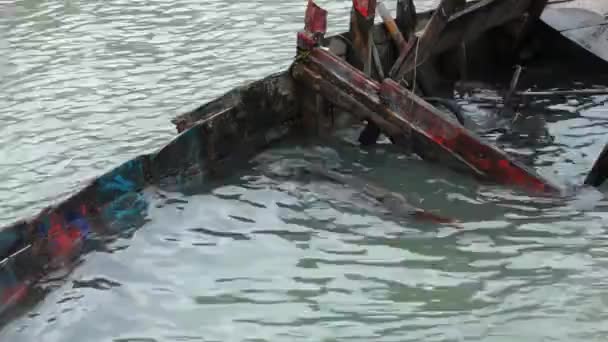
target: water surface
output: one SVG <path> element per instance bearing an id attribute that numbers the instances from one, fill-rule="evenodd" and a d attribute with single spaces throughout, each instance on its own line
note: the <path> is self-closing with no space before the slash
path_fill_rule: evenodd
<path id="1" fill-rule="evenodd" d="M 0 331 L 1 341 L 371 341 L 603 341 L 608 332 L 605 307 L 608 300 L 606 203 L 581 195 L 574 201 L 551 201 L 531 197 L 515 190 L 475 183 L 468 178 L 403 155 L 389 145 L 366 151 L 349 145 L 356 131 L 346 130 L 341 139 L 327 144 L 286 143 L 264 153 L 213 190 L 172 193 L 149 187 L 144 196 L 152 203 L 145 226 L 86 255 L 64 282 L 48 278 L 39 289 L 51 291 L 23 315 L 15 318 Z M 175 134 L 169 118 L 222 94 L 240 82 L 255 79 L 288 66 L 294 53 L 295 31 L 301 28 L 305 1 L 108 1 L 101 3 L 26 0 L 0 2 L 0 176 L 0 224 L 33 213 L 110 168 L 134 156 L 158 148 Z M 605 97 L 557 100 L 532 106 L 528 111 L 544 112 L 547 132 L 538 140 L 498 140 L 503 147 L 560 184 L 580 184 L 605 142 L 608 113 Z M 414 204 L 462 219 L 464 229 L 395 219 L 353 190 L 320 180 L 301 177 L 298 167 L 317 161 L 369 179 L 408 196 Z M 350 1 L 319 1 L 330 10 L 330 31 L 346 30 Z M 493 111 L 481 106 L 493 93 L 462 97 L 468 111 L 481 121 Z M 428 8 L 432 3 L 418 2 L 419 8 Z"/>

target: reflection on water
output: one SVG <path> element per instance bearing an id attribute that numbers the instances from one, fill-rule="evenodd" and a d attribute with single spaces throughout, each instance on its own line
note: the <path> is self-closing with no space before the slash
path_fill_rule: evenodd
<path id="1" fill-rule="evenodd" d="M 600 341 L 606 336 L 607 272 L 607 202 L 590 191 L 562 201 L 530 197 L 516 190 L 483 184 L 403 155 L 389 145 L 364 151 L 346 144 L 356 131 L 346 130 L 341 141 L 314 144 L 286 143 L 258 156 L 251 164 L 208 192 L 195 188 L 179 193 L 149 187 L 142 195 L 151 203 L 142 228 L 121 236 L 101 237 L 73 268 L 52 273 L 37 289 L 21 314 L 0 330 L 0 341 L 331 341 L 335 340 L 428 341 L 541 341 Z M 74 1 L 41 3 L 27 0 L 0 4 L 2 10 L 14 4 L 13 13 L 2 11 L 0 37 L 0 93 L 0 131 L 0 221 L 5 223 L 35 210 L 120 162 L 160 146 L 174 134 L 169 118 L 220 94 L 243 80 L 260 77 L 288 65 L 294 52 L 294 32 L 302 26 L 303 1 L 108 2 L 97 4 Z M 514 136 L 488 135 L 497 143 L 560 184 L 579 184 L 605 142 L 607 98 L 597 97 L 533 102 L 526 110 L 536 115 L 543 108 L 545 132 L 525 142 L 535 127 L 524 120 Z M 301 174 L 307 162 L 320 162 L 341 171 L 357 174 L 407 196 L 414 205 L 462 220 L 463 230 L 393 217 L 353 189 Z M 477 125 L 497 126 L 500 120 L 492 121 L 491 93 L 474 93 L 460 99 Z M 349 2 L 323 1 L 330 10 L 330 28 L 344 31 Z"/>

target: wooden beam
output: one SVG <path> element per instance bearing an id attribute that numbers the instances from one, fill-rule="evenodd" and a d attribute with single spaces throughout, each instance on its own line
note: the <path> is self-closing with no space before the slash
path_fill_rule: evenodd
<path id="1" fill-rule="evenodd" d="M 353 6 L 351 12 L 350 31 L 353 44 L 351 52 L 350 64 L 362 71 L 367 75 L 376 78 L 381 75 L 377 71 L 374 75 L 372 68 L 373 54 L 373 36 L 372 32 L 376 9 L 376 0 L 353 0 Z M 370 120 L 364 130 L 365 134 L 361 134 L 358 140 L 363 145 L 371 145 L 375 144 L 381 133 L 380 129 Z"/>
<path id="2" fill-rule="evenodd" d="M 442 113 L 420 98 L 400 86 L 392 80 L 387 79 L 380 85 L 380 95 L 385 104 L 395 112 L 402 120 L 404 126 L 418 132 L 421 138 L 431 140 L 435 143 L 444 147 L 449 151 L 483 174 L 485 178 L 501 183 L 518 185 L 541 192 L 559 190 L 556 186 L 551 184 L 520 163 L 510 158 L 507 154 L 484 142 L 453 120 L 446 120 Z M 423 159 L 425 151 L 418 151 Z"/>
<path id="3" fill-rule="evenodd" d="M 415 5 L 413 0 L 398 0 L 397 4 L 396 19 L 396 23 L 398 27 L 406 39 L 409 40 L 415 35 L 417 24 L 417 15 Z"/>
<path id="4" fill-rule="evenodd" d="M 399 28 L 396 22 L 392 17 L 389 11 L 384 4 L 381 2 L 377 4 L 377 10 L 381 17 L 385 27 L 387 31 L 391 37 L 398 51 L 402 51 L 407 45 L 407 41 L 404 37 Z"/>
<path id="5" fill-rule="evenodd" d="M 310 135 L 317 136 L 323 136 L 329 134 L 333 129 L 333 116 L 328 104 L 325 99 L 317 94 L 310 92 L 305 88 L 298 86 L 297 90 L 299 101 L 300 111 L 304 128 Z M 298 55 L 302 56 L 309 52 L 311 48 L 318 46 L 323 39 L 327 28 L 327 11 L 318 6 L 313 0 L 308 0 L 308 3 L 305 14 L 305 22 L 304 31 L 299 34 L 299 46 Z"/>
<path id="6" fill-rule="evenodd" d="M 305 15 L 305 25 L 304 30 L 311 33 L 316 34 L 324 35 L 327 30 L 327 11 L 317 5 L 313 0 L 309 0 L 307 4 Z"/>
<path id="7" fill-rule="evenodd" d="M 328 52 L 321 49 L 313 49 L 304 64 L 317 72 L 323 79 L 350 96 L 394 126 L 398 126 L 404 134 L 412 136 L 416 153 L 425 159 L 446 162 L 448 166 L 466 170 L 470 173 L 484 179 L 506 184 L 521 186 L 530 190 L 545 192 L 559 192 L 559 188 L 512 159 L 505 153 L 485 142 L 468 131 L 453 118 L 438 110 L 422 99 L 405 90 L 392 80 L 387 79 L 382 84 L 370 79 L 364 74 Z M 376 116 L 369 116 L 370 120 L 376 120 Z M 386 134 L 395 135 L 394 131 Z M 325 97 L 332 97 L 331 93 Z"/>
<path id="8" fill-rule="evenodd" d="M 524 17 L 523 23 L 520 28 L 518 32 L 513 45 L 516 52 L 520 51 L 526 42 L 530 40 L 530 35 L 534 30 L 537 26 L 540 21 L 540 17 L 549 1 L 547 0 L 530 0 L 531 2 L 527 12 Z"/>
<path id="9" fill-rule="evenodd" d="M 428 61 L 418 67 L 417 72 L 413 75 L 408 75 L 405 80 L 408 85 L 409 83 L 418 94 L 428 96 L 450 96 L 451 89 L 445 90 L 440 87 L 442 83 L 442 78 L 436 70 L 434 63 Z M 414 44 L 418 42 L 416 37 L 412 35 L 406 39 L 397 28 L 397 24 L 393 19 L 390 13 L 382 3 L 378 3 L 378 11 L 382 18 L 386 28 L 395 43 L 400 58 L 404 58 L 412 53 L 412 48 L 414 48 Z M 460 9 L 465 6 L 464 0 L 454 0 L 455 8 Z M 397 77 L 397 76 L 391 73 L 391 77 Z M 401 78 L 394 78 L 400 82 Z"/>
<path id="10" fill-rule="evenodd" d="M 316 93 L 321 94 L 330 102 L 336 106 L 355 115 L 360 121 L 368 120 L 375 123 L 382 130 L 397 141 L 405 142 L 404 136 L 404 132 L 395 125 L 389 122 L 344 91 L 324 78 L 316 71 L 314 67 L 299 64 L 292 67 L 292 75 L 295 80 L 301 83 Z"/>
<path id="11" fill-rule="evenodd" d="M 358 69 L 363 71 L 367 75 L 372 75 L 372 51 L 371 42 L 373 38 L 371 31 L 374 20 L 376 8 L 376 0 L 353 0 L 353 6 L 351 12 L 350 30 L 352 43 L 351 58 L 349 62 Z"/>
<path id="12" fill-rule="evenodd" d="M 442 0 L 440 4 L 427 24 L 423 34 L 417 41 L 411 40 L 411 48 L 402 51 L 390 73 L 391 78 L 395 80 L 400 80 L 409 72 L 426 61 L 431 54 L 446 26 L 451 15 L 455 13 L 461 6 L 461 0 Z"/>

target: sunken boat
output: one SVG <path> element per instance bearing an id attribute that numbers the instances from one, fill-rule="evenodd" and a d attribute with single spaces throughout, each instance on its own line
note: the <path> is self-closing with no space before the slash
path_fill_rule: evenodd
<path id="1" fill-rule="evenodd" d="M 531 192 L 559 196 L 564 189 L 538 174 L 523 163 L 481 138 L 467 126 L 458 107 L 451 98 L 458 84 L 477 81 L 503 84 L 505 96 L 503 106 L 508 107 L 522 92 L 515 91 L 520 81 L 521 68 L 513 68 L 523 64 L 529 69 L 561 68 L 565 70 L 581 67 L 580 57 L 589 60 L 583 65 L 594 73 L 607 69 L 605 61 L 542 20 L 542 13 L 552 6 L 545 0 L 484 0 L 469 2 L 462 0 L 443 0 L 435 10 L 417 13 L 412 0 L 398 0 L 395 19 L 384 4 L 373 0 L 353 0 L 349 31 L 325 37 L 328 13 L 310 0 L 306 8 L 303 30 L 297 33 L 293 64 L 288 69 L 239 86 L 220 97 L 173 119 L 178 135 L 156 152 L 136 157 L 98 177 L 65 200 L 48 207 L 35 216 L 0 229 L 0 314 L 31 296 L 31 292 L 38 280 L 59 265 L 86 251 L 91 236 L 116 233 L 139 226 L 145 217 L 148 204 L 140 192 L 148 186 L 177 189 L 186 184 L 220 179 L 236 165 L 278 142 L 292 136 L 328 136 L 337 129 L 349 125 L 364 125 L 359 140 L 362 145 L 374 145 L 381 134 L 389 137 L 393 144 L 439 167 L 449 168 L 484 182 L 519 187 Z M 414 218 L 425 218 L 424 209 L 410 207 L 400 198 L 396 202 L 400 209 L 406 207 Z M 381 201 L 395 198 L 382 188 L 374 187 L 372 193 Z M 546 54 L 547 46 L 560 47 L 560 54 Z M 330 171 L 320 171 L 334 179 L 343 180 Z"/>

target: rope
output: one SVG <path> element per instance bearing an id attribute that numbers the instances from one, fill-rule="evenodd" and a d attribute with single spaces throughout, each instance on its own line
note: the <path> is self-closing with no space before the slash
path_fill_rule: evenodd
<path id="1" fill-rule="evenodd" d="M 307 51 L 298 52 L 294 58 L 294 62 L 299 63 L 297 62 L 302 62 L 306 61 L 309 56 L 311 52 L 310 50 L 305 50 Z"/>
<path id="2" fill-rule="evenodd" d="M 414 64 L 415 68 L 414 66 L 413 78 L 411 86 L 411 90 L 414 95 L 416 95 L 415 92 L 417 81 L 417 71 L 418 55 L 420 39 L 417 39 L 415 48 L 414 53 L 415 53 Z M 410 106 L 409 111 L 411 112 L 413 108 L 413 101 L 410 101 Z"/>

